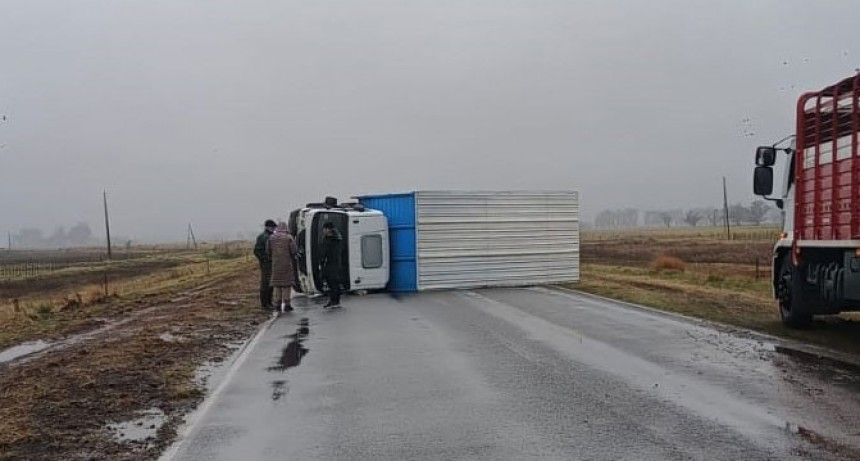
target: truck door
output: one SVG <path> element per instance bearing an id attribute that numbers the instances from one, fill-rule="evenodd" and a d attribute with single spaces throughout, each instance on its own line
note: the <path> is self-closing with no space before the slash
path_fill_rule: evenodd
<path id="1" fill-rule="evenodd" d="M 387 223 L 385 216 L 379 215 L 362 216 L 352 215 L 349 221 L 349 248 L 350 254 L 349 261 L 350 285 L 352 290 L 379 290 L 385 288 L 389 278 L 389 247 Z"/>

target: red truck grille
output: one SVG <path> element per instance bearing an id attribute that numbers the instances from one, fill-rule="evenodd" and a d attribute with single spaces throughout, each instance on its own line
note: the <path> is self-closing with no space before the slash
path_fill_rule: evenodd
<path id="1" fill-rule="evenodd" d="M 798 102 L 797 127 L 797 154 L 795 167 L 797 172 L 797 200 L 795 212 L 795 238 L 809 240 L 835 240 L 860 239 L 860 162 L 858 155 L 858 131 L 860 127 L 860 107 L 857 100 L 860 95 L 860 74 L 820 91 L 803 95 Z"/>

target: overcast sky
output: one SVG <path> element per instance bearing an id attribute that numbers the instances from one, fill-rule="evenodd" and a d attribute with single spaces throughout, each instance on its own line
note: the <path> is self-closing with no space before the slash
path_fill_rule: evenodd
<path id="1" fill-rule="evenodd" d="M 201 234 L 254 230 L 268 217 L 287 217 L 289 210 L 332 193 L 338 196 L 423 189 L 579 189 L 586 220 L 602 209 L 631 206 L 646 209 L 711 205 L 721 201 L 721 176 L 728 176 L 731 201 L 750 200 L 753 149 L 792 132 L 794 103 L 800 91 L 816 89 L 853 74 L 860 65 L 860 45 L 856 45 L 859 1 L 523 0 L 156 0 L 134 1 L 0 0 L 0 231 L 29 227 L 52 228 L 81 221 L 100 226 L 102 189 L 109 191 L 114 232 L 141 240 L 183 240 L 189 220 Z"/>

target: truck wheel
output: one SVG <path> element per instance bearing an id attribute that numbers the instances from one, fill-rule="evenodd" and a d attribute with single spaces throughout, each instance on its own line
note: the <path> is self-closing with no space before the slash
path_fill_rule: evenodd
<path id="1" fill-rule="evenodd" d="M 801 328 L 808 327 L 812 322 L 812 313 L 809 311 L 804 299 L 802 283 L 795 268 L 791 262 L 790 256 L 787 256 L 783 258 L 777 284 L 777 295 L 779 306 L 780 314 L 783 324 L 791 328 Z"/>

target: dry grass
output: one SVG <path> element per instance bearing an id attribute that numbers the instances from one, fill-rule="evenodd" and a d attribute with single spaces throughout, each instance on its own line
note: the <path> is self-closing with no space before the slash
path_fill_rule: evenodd
<path id="1" fill-rule="evenodd" d="M 199 257 L 163 269 L 117 280 L 109 280 L 107 294 L 102 283 L 83 283 L 79 285 L 68 285 L 58 290 L 43 291 L 35 290 L 28 295 L 14 300 L 7 299 L 0 301 L 0 349 L 16 343 L 38 339 L 51 339 L 93 327 L 97 323 L 135 309 L 139 299 L 157 295 L 164 296 L 208 281 L 212 281 L 244 271 L 255 272 L 255 266 L 244 258 L 216 259 L 200 261 Z M 50 314 L 45 310 L 45 306 L 50 306 Z"/>
<path id="2" fill-rule="evenodd" d="M 746 328 L 860 354 L 860 315 L 848 314 L 827 318 L 817 318 L 814 329 L 801 331 L 787 329 L 781 323 L 771 289 L 770 263 L 773 241 L 753 239 L 730 241 L 695 236 L 698 231 L 687 231 L 627 233 L 609 238 L 605 235 L 592 241 L 587 234 L 583 236 L 581 283 L 575 288 L 596 294 L 695 317 Z"/>
<path id="3" fill-rule="evenodd" d="M 202 388 L 194 380 L 195 369 L 204 361 L 222 359 L 229 352 L 228 345 L 247 337 L 259 325 L 261 313 L 253 304 L 255 273 L 242 271 L 235 272 L 216 285 L 197 290 L 178 310 L 172 302 L 149 298 L 139 306 L 147 308 L 146 314 L 97 337 L 6 368 L 0 376 L 0 460 L 25 459 L 91 459 L 97 461 L 155 459 L 175 435 L 175 429 L 183 417 L 202 397 Z M 115 439 L 105 427 L 110 423 L 132 420 L 138 413 L 157 407 L 167 415 L 167 421 L 153 439 L 144 443 L 126 442 Z M 182 341 L 166 341 L 160 335 L 168 331 Z"/>
<path id="4" fill-rule="evenodd" d="M 679 258 L 667 255 L 658 255 L 651 264 L 651 268 L 656 272 L 665 271 L 673 271 L 684 272 L 686 266 L 684 262 Z"/>
<path id="5" fill-rule="evenodd" d="M 766 280 L 757 281 L 744 277 L 717 275 L 689 271 L 685 273 L 672 272 L 656 273 L 646 268 L 608 266 L 588 264 L 583 267 L 582 280 L 576 289 L 608 297 L 694 317 L 758 331 L 853 353 L 860 353 L 860 314 L 845 314 L 834 317 L 817 318 L 813 330 L 794 330 L 784 327 L 779 318 L 775 302 L 772 298 L 770 282 Z"/>
<path id="6" fill-rule="evenodd" d="M 727 238 L 726 228 L 701 226 L 702 227 L 675 227 L 667 228 L 663 227 L 610 230 L 589 230 L 583 232 L 583 239 L 589 241 L 612 240 L 631 238 L 678 239 L 699 239 L 733 241 L 775 240 L 780 232 L 780 228 L 764 226 L 744 226 L 732 228 L 731 238 Z"/>

